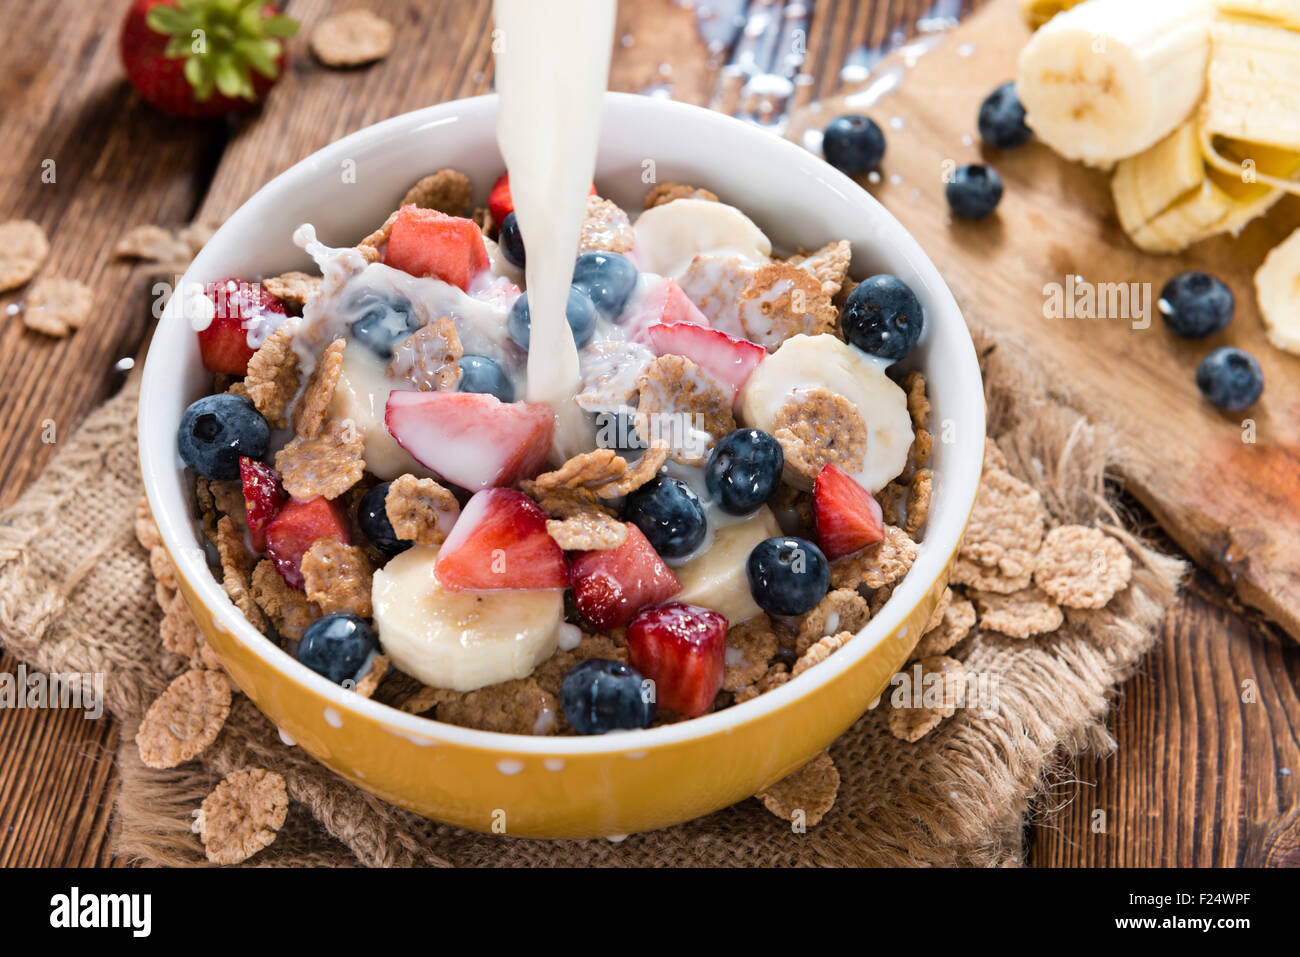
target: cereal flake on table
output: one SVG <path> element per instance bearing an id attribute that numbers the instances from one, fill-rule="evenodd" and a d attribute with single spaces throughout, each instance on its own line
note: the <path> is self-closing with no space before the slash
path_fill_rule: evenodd
<path id="1" fill-rule="evenodd" d="M 893 697 L 902 699 L 902 705 L 892 698 L 888 721 L 891 733 L 898 739 L 911 743 L 919 740 L 956 712 L 958 705 L 964 701 L 968 682 L 964 664 L 950 657 L 939 655 L 920 659 L 907 674 L 914 678 L 916 668 L 920 670 L 921 680 L 918 688 L 914 680 L 897 688 Z M 939 683 L 935 683 L 931 676 L 940 675 Z"/>
<path id="2" fill-rule="evenodd" d="M 396 33 L 392 24 L 367 9 L 354 9 L 325 18 L 310 31 L 309 46 L 316 57 L 326 66 L 345 68 L 368 64 L 385 58 L 393 49 Z"/>
<path id="3" fill-rule="evenodd" d="M 822 751 L 809 762 L 779 781 L 758 792 L 755 796 L 765 808 L 777 817 L 797 825 L 816 826 L 834 806 L 840 782 L 840 776 L 828 751 Z"/>
<path id="4" fill-rule="evenodd" d="M 333 538 L 322 538 L 313 543 L 302 557 L 301 569 L 306 597 L 327 614 L 340 613 L 353 615 L 360 618 L 369 618 L 372 614 L 371 591 L 373 568 L 362 550 L 357 546 L 344 544 Z"/>
<path id="5" fill-rule="evenodd" d="M 248 361 L 246 374 L 243 384 L 248 398 L 273 428 L 283 428 L 286 423 L 286 413 L 299 388 L 299 358 L 292 345 L 294 332 L 290 326 L 281 326 L 268 337 Z"/>
<path id="6" fill-rule="evenodd" d="M 27 293 L 23 309 L 23 322 L 29 329 L 54 337 L 61 337 L 83 326 L 90 317 L 94 304 L 94 298 L 90 287 L 80 281 L 58 276 L 49 276 L 36 280 Z"/>
<path id="7" fill-rule="evenodd" d="M 602 251 L 625 253 L 633 248 L 635 237 L 628 214 L 611 201 L 593 195 L 588 197 L 584 221 L 581 226 L 578 251 Z"/>
<path id="8" fill-rule="evenodd" d="M 648 210 L 657 206 L 679 199 L 698 199 L 717 202 L 719 197 L 707 189 L 674 182 L 666 182 L 655 185 L 645 196 L 643 202 L 643 209 Z"/>
<path id="9" fill-rule="evenodd" d="M 454 320 L 443 317 L 421 327 L 396 345 L 387 370 L 390 376 L 410 381 L 419 391 L 448 391 L 454 389 L 460 378 L 459 360 L 463 355 L 463 348 Z"/>
<path id="10" fill-rule="evenodd" d="M 164 611 L 159 627 L 160 639 L 164 649 L 188 661 L 191 667 L 216 670 L 221 668 L 220 661 L 205 640 L 194 619 L 183 596 L 178 592 L 154 595 Z M 255 617 L 249 619 L 256 627 L 261 618 Z"/>
<path id="11" fill-rule="evenodd" d="M 1048 533 L 1039 552 L 1034 577 L 1035 583 L 1047 594 L 1065 607 L 1080 609 L 1098 609 L 1106 606 L 1115 595 L 1127 587 L 1132 576 L 1132 561 L 1125 547 L 1116 539 L 1097 529 L 1078 525 L 1056 527 Z"/>
<path id="12" fill-rule="evenodd" d="M 192 254 L 189 244 L 176 235 L 173 230 L 153 224 L 142 224 L 132 228 L 123 235 L 114 246 L 114 254 L 117 258 L 134 259 L 158 263 L 186 262 L 191 258 Z"/>
<path id="13" fill-rule="evenodd" d="M 786 464 L 811 483 L 826 464 L 833 464 L 849 473 L 859 472 L 865 463 L 867 448 L 867 427 L 859 411 L 846 397 L 821 387 L 796 388 L 774 416 L 772 435 L 783 448 Z"/>
<path id="14" fill-rule="evenodd" d="M 287 816 L 288 798 L 285 781 L 279 774 L 260 768 L 233 771 L 205 798 L 195 816 L 192 829 L 200 838 L 209 861 L 217 864 L 228 865 L 241 863 L 273 843 Z"/>
<path id="15" fill-rule="evenodd" d="M 23 286 L 35 275 L 49 254 L 49 244 L 44 231 L 39 224 L 29 220 L 11 220 L 0 223 L 0 293 Z"/>
<path id="16" fill-rule="evenodd" d="M 974 605 L 970 600 L 953 595 L 949 601 L 942 605 L 937 621 L 933 618 L 910 657 L 921 658 L 944 654 L 965 639 L 975 625 L 977 617 Z"/>
<path id="17" fill-rule="evenodd" d="M 307 440 L 318 436 L 324 422 L 342 370 L 344 352 L 348 341 L 340 337 L 331 342 L 320 355 L 294 408 L 292 424 L 297 435 Z"/>
<path id="18" fill-rule="evenodd" d="M 400 205 L 414 205 L 421 208 L 433 209 L 449 215 L 460 216 L 469 206 L 472 199 L 472 184 L 468 177 L 457 169 L 445 168 L 422 178 L 407 191 Z"/>
<path id="19" fill-rule="evenodd" d="M 321 496 L 332 500 L 345 493 L 363 477 L 365 466 L 364 457 L 364 439 L 353 424 L 331 418 L 316 437 L 307 439 L 297 436 L 275 455 L 275 464 L 285 491 L 298 500 L 308 500 Z"/>
<path id="20" fill-rule="evenodd" d="M 995 631 L 1010 638 L 1023 639 L 1056 631 L 1064 622 L 1063 612 L 1057 602 L 1039 588 L 1032 585 L 1017 592 L 1006 594 L 974 590 L 971 595 L 978 610 L 978 620 L 981 631 Z"/>
<path id="21" fill-rule="evenodd" d="M 232 693 L 230 682 L 223 672 L 197 669 L 185 672 L 172 681 L 165 691 L 150 705 L 137 731 L 136 741 L 141 761 L 148 767 L 156 769 L 172 768 L 192 759 L 207 749 L 218 736 L 230 712 Z"/>
<path id="22" fill-rule="evenodd" d="M 959 552 L 960 557 L 1010 581 L 1020 581 L 1032 574 L 1042 539 L 1047 517 L 1039 492 L 1006 471 L 996 469 L 985 473 Z M 970 584 L 989 590 L 999 590 L 976 582 L 958 580 L 964 584 Z"/>
<path id="23" fill-rule="evenodd" d="M 385 512 L 398 538 L 427 546 L 440 545 L 446 539 L 445 523 L 439 518 L 453 513 L 459 506 L 454 494 L 431 478 L 417 478 L 408 472 L 391 481 L 385 497 Z"/>

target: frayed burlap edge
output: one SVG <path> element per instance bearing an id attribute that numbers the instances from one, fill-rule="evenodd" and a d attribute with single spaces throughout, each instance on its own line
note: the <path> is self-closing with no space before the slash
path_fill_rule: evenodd
<path id="1" fill-rule="evenodd" d="M 1137 540 L 1106 496 L 1105 478 L 1122 467 L 1104 429 L 1090 424 L 1049 390 L 1017 346 L 1004 340 L 998 348 L 980 345 L 988 391 L 990 432 L 999 438 L 1012 471 L 1035 486 L 1058 523 L 1098 523 L 1129 545 L 1137 561 L 1132 585 L 1102 611 L 1068 611 L 1066 625 L 1053 635 L 1022 642 L 978 633 L 955 652 L 971 673 L 997 675 L 997 710 L 991 716 L 965 709 L 915 745 L 896 740 L 887 732 L 887 706 L 871 710 L 830 749 L 842 779 L 837 803 L 818 826 L 799 834 L 751 800 L 673 829 L 630 837 L 626 841 L 542 842 L 480 835 L 425 821 L 346 785 L 280 737 L 248 701 L 239 697 L 219 740 L 198 762 L 166 772 L 144 769 L 124 734 L 115 848 L 125 859 L 140 864 L 185 865 L 203 862 L 201 849 L 189 830 L 190 814 L 215 781 L 234 768 L 258 764 L 284 774 L 294 809 L 279 840 L 250 864 L 483 865 L 1007 865 L 1021 862 L 1025 815 L 1046 813 L 1051 788 L 1077 754 L 1114 747 L 1103 723 L 1118 684 L 1129 676 L 1154 640 L 1156 625 L 1175 593 L 1185 565 Z M 157 643 L 157 614 L 143 554 L 130 539 L 130 519 L 139 491 L 135 474 L 134 397 L 129 388 L 93 415 L 0 526 L 0 638 L 34 668 L 111 671 L 107 706 L 130 727 L 181 664 L 170 660 Z M 102 499 L 98 523 L 68 521 L 66 505 Z"/>

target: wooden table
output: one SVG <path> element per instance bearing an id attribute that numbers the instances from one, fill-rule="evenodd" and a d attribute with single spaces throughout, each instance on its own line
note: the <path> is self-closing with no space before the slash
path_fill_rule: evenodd
<path id="1" fill-rule="evenodd" d="M 123 380 L 117 361 L 135 355 L 149 331 L 151 300 L 147 272 L 113 260 L 110 248 L 125 228 L 143 222 L 179 226 L 196 217 L 220 221 L 271 175 L 340 135 L 404 110 L 491 89 L 490 5 L 479 1 L 368 0 L 366 4 L 399 25 L 398 46 L 389 60 L 368 69 L 341 72 L 322 69 L 296 37 L 292 69 L 260 114 L 230 124 L 172 120 L 153 113 L 125 85 L 117 59 L 117 25 L 127 2 L 85 4 L 67 0 L 0 0 L 0 18 L 22 43 L 8 46 L 0 66 L 0 143 L 0 219 L 32 217 L 51 234 L 53 267 L 96 288 L 97 312 L 90 325 L 68 340 L 52 340 L 30 332 L 12 318 L 0 326 L 0 507 L 14 501 L 58 448 L 41 440 L 49 419 L 62 436 Z M 1245 613 L 1207 576 L 1199 573 L 1163 623 L 1158 646 L 1122 692 L 1110 725 L 1119 747 L 1109 759 L 1086 759 L 1055 783 L 1028 829 L 1029 861 L 1036 865 L 1252 865 L 1300 863 L 1300 646 Z M 77 711 L 0 711 L 0 865 L 107 865 L 118 729 L 112 720 L 86 721 Z M 611 86 L 633 92 L 668 83 L 675 98 L 707 105 L 716 86 L 691 13 L 668 0 L 622 0 Z M 932 0 L 820 0 L 807 39 L 812 96 L 834 93 L 842 64 L 853 49 L 879 47 L 899 25 L 908 30 Z M 291 0 L 287 10 L 309 27 L 336 6 L 332 0 Z M 42 163 L 55 160 L 56 182 L 42 183 Z M 4 655 L 0 667 L 14 671 L 14 658 Z M 0 308 L 19 296 L 0 296 Z"/>

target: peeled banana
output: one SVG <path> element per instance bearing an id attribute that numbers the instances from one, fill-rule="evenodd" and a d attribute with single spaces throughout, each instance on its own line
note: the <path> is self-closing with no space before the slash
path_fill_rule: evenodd
<path id="1" fill-rule="evenodd" d="M 1020 54 L 1016 90 L 1027 112 L 1027 122 L 1043 142 L 1065 157 L 1104 167 L 1150 148 L 1186 121 L 1202 98 L 1210 49 L 1209 25 L 1215 10 L 1210 0 L 1089 0 L 1055 17 L 1033 36 Z"/>
<path id="2" fill-rule="evenodd" d="M 1277 348 L 1300 355 L 1300 230 L 1298 230 L 1270 252 L 1255 276 L 1255 284 L 1257 301 L 1269 341 Z"/>
<path id="3" fill-rule="evenodd" d="M 1300 0 L 1216 0 L 1220 13 L 1268 21 L 1295 28 L 1300 28 Z"/>
<path id="4" fill-rule="evenodd" d="M 1057 14 L 1078 5 L 1083 0 L 1020 0 L 1021 15 L 1027 25 L 1036 30 Z"/>

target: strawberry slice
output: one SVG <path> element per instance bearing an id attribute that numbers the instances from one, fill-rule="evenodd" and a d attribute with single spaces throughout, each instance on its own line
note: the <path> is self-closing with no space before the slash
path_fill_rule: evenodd
<path id="1" fill-rule="evenodd" d="M 648 346 L 652 344 L 648 331 L 654 324 L 670 324 L 687 323 L 707 327 L 710 322 L 675 280 L 662 277 L 654 277 L 639 302 L 629 303 L 628 316 L 622 323 L 626 339 Z"/>
<path id="2" fill-rule="evenodd" d="M 434 573 L 442 587 L 449 591 L 467 591 L 563 589 L 567 586 L 569 576 L 564 552 L 546 530 L 547 515 L 538 505 L 521 492 L 512 489 L 494 488 L 477 492 L 469 501 L 437 554 Z"/>
<path id="3" fill-rule="evenodd" d="M 295 588 L 303 588 L 303 577 L 300 569 L 302 557 L 317 540 L 332 538 L 349 545 L 351 540 L 347 515 L 339 502 L 319 497 L 307 501 L 289 499 L 267 526 L 265 532 L 266 550 L 286 583 Z"/>
<path id="4" fill-rule="evenodd" d="M 266 551 L 266 528 L 279 512 L 287 497 L 281 486 L 278 474 L 273 467 L 244 455 L 240 460 L 240 475 L 246 507 L 247 521 L 253 546 L 259 551 Z"/>
<path id="5" fill-rule="evenodd" d="M 509 214 L 515 210 L 509 184 L 508 173 L 503 173 L 496 181 L 490 191 L 488 199 L 489 209 L 493 222 L 500 226 Z"/>
<path id="6" fill-rule="evenodd" d="M 421 463 L 454 484 L 473 491 L 509 484 L 536 475 L 548 458 L 554 430 L 554 411 L 546 403 L 502 402 L 494 396 L 480 393 L 396 391 L 390 393 L 385 412 L 385 425 L 397 442 Z"/>
<path id="7" fill-rule="evenodd" d="M 393 225 L 384 256 L 384 263 L 418 277 L 433 276 L 465 291 L 475 276 L 489 268 L 490 263 L 479 227 L 471 220 L 408 204 L 401 208 Z"/>
<path id="8" fill-rule="evenodd" d="M 666 601 L 681 590 L 681 584 L 637 526 L 629 523 L 627 540 L 615 550 L 581 552 L 573 561 L 571 576 L 575 601 L 581 614 L 597 628 L 606 629 L 622 626 L 644 607 Z"/>
<path id="9" fill-rule="evenodd" d="M 283 321 L 287 314 L 283 303 L 258 284 L 229 279 L 205 285 L 204 293 L 213 304 L 215 314 L 208 326 L 197 333 L 201 358 L 205 368 L 210 371 L 242 376 L 255 350 L 249 343 L 249 331 L 256 331 L 255 339 L 261 340 Z"/>
<path id="10" fill-rule="evenodd" d="M 713 610 L 678 602 L 646 608 L 632 620 L 627 630 L 626 639 L 630 663 L 645 677 L 654 681 L 657 705 L 694 718 L 705 713 L 711 706 L 722 685 L 724 677 L 728 620 Z"/>
<path id="11" fill-rule="evenodd" d="M 488 199 L 488 206 L 494 223 L 500 226 L 508 214 L 514 211 L 514 206 L 509 184 L 508 173 L 503 173 L 496 181 L 491 189 Z M 590 190 L 590 195 L 597 195 L 596 189 L 593 183 Z"/>
<path id="12" fill-rule="evenodd" d="M 768 354 L 764 347 L 743 339 L 736 338 L 718 330 L 688 322 L 658 323 L 649 327 L 646 334 L 656 355 L 675 354 L 691 359 L 706 372 L 729 388 L 734 403 L 752 373 Z"/>
<path id="13" fill-rule="evenodd" d="M 882 509 L 873 496 L 847 473 L 829 462 L 820 471 L 815 480 L 813 494 L 813 506 L 818 544 L 829 559 L 834 560 L 880 542 L 884 537 Z"/>

